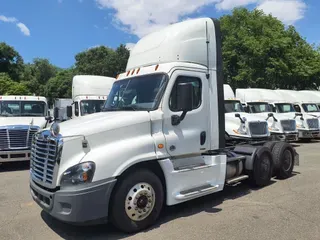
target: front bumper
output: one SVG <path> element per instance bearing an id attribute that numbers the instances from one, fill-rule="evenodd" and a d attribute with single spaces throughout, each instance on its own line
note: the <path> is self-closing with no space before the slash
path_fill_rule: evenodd
<path id="1" fill-rule="evenodd" d="M 116 182 L 116 179 L 109 179 L 96 183 L 92 183 L 84 188 L 79 189 L 75 188 L 71 190 L 60 190 L 53 192 L 47 191 L 30 179 L 30 191 L 33 199 L 39 206 L 53 217 L 61 221 L 73 224 L 88 225 L 94 223 L 107 222 L 109 203 L 112 190 Z"/>
<path id="2" fill-rule="evenodd" d="M 320 136 L 320 132 L 319 128 L 317 131 L 317 129 L 313 130 L 307 129 L 309 130 L 300 130 L 299 128 L 298 133 L 299 140 L 300 139 L 304 139 L 317 138 Z"/>
<path id="3" fill-rule="evenodd" d="M 16 150 L 4 151 L 0 151 L 0 163 L 9 162 L 24 161 L 28 161 L 30 160 L 30 156 L 31 150 L 29 149 L 26 149 L 22 150 Z"/>
<path id="4" fill-rule="evenodd" d="M 297 141 L 298 139 L 298 132 L 284 132 L 280 133 L 276 132 L 271 132 L 271 135 L 273 135 L 275 139 L 275 140 L 284 141 Z"/>

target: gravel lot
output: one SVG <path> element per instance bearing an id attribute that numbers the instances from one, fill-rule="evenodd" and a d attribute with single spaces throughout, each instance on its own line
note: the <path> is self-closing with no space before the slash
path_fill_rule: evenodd
<path id="1" fill-rule="evenodd" d="M 310 143 L 299 143 L 296 148 L 300 155 L 300 166 L 294 169 L 294 176 L 286 180 L 275 180 L 267 187 L 260 189 L 253 189 L 242 183 L 237 186 L 227 188 L 222 192 L 208 196 L 176 206 L 166 208 L 159 222 L 152 228 L 144 232 L 130 236 L 119 233 L 113 227 L 106 225 L 91 227 L 76 227 L 58 222 L 42 211 L 38 205 L 32 201 L 29 191 L 28 180 L 29 182 L 28 163 L 13 163 L 0 166 L 0 239 L 21 239 L 25 240 L 30 239 L 120 239 L 196 239 L 220 240 L 245 239 L 264 239 L 288 240 L 301 239 L 320 239 L 320 141 Z"/>

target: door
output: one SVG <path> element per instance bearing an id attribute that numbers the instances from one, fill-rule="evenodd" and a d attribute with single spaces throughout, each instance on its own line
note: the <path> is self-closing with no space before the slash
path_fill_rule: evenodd
<path id="1" fill-rule="evenodd" d="M 211 139 L 209 131 L 210 114 L 209 109 L 209 91 L 208 80 L 207 80 L 204 72 L 200 72 L 181 70 L 175 70 L 171 76 L 164 98 L 163 105 L 164 119 L 163 130 L 166 141 L 166 146 L 168 153 L 172 156 L 177 156 L 193 154 L 207 151 L 210 145 L 210 139 Z M 172 116 L 177 115 L 181 116 L 182 112 L 177 110 L 177 83 L 192 83 L 193 87 L 193 110 L 188 112 L 183 120 L 177 125 L 172 125 Z"/>

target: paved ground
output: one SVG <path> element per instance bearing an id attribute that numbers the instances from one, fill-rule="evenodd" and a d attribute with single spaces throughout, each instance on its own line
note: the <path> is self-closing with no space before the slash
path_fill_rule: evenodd
<path id="1" fill-rule="evenodd" d="M 145 232 L 130 236 L 122 235 L 110 226 L 84 227 L 75 227 L 58 222 L 43 212 L 30 198 L 28 183 L 28 164 L 12 164 L 0 167 L 0 239 L 21 239 L 25 240 L 30 239 L 130 239 L 208 239 L 230 240 L 235 239 L 259 239 L 263 240 L 272 239 L 280 240 L 284 239 L 293 240 L 320 239 L 320 142 L 316 143 L 308 143 L 297 146 L 297 150 L 300 154 L 300 166 L 296 168 L 294 176 L 289 179 L 280 181 L 276 180 L 271 185 L 259 190 L 250 189 L 245 183 L 235 187 L 229 187 L 223 192 L 205 197 L 173 207 L 166 208 L 158 224 Z"/>

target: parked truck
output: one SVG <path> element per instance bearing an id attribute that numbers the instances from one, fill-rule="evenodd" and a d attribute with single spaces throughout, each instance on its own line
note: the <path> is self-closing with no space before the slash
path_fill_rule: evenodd
<path id="1" fill-rule="evenodd" d="M 309 141 L 314 138 L 318 138 L 320 135 L 320 124 L 319 122 L 320 112 L 316 102 L 308 98 L 303 94 L 298 91 L 294 90 L 288 90 L 278 89 L 274 90 L 281 95 L 285 100 L 293 104 L 295 111 L 302 114 L 302 123 L 298 127 L 304 129 L 304 131 L 299 132 L 299 137 Z"/>
<path id="2" fill-rule="evenodd" d="M 227 143 L 235 143 L 257 141 L 267 141 L 270 137 L 270 133 L 268 129 L 268 123 L 263 117 L 251 114 L 245 112 L 239 99 L 236 99 L 233 91 L 230 85 L 224 83 L 224 93 L 225 123 L 226 137 Z"/>
<path id="3" fill-rule="evenodd" d="M 299 165 L 299 156 L 289 143 L 281 142 L 267 142 L 256 145 L 244 144 L 226 147 L 225 142 L 225 123 L 221 44 L 221 34 L 218 20 L 209 18 L 200 18 L 173 24 L 142 38 L 130 53 L 126 71 L 118 76 L 104 105 L 102 112 L 60 123 L 53 123 L 51 127 L 36 134 L 32 147 L 35 151 L 32 157 L 33 164 L 30 170 L 30 189 L 34 201 L 53 217 L 72 224 L 86 224 L 110 221 L 123 232 L 135 232 L 140 231 L 155 223 L 164 205 L 174 205 L 223 190 L 226 185 L 233 184 L 246 179 L 253 184 L 260 187 L 268 185 L 272 176 L 286 178 L 291 175 L 294 164 Z M 37 168 L 38 164 L 44 164 L 45 168 Z M 41 155 L 41 162 L 35 157 Z"/>
<path id="4" fill-rule="evenodd" d="M 102 76 L 88 75 L 77 75 L 73 77 L 72 86 L 72 99 L 73 103 L 67 107 L 66 113 L 68 119 L 75 118 L 98 112 L 100 112 L 103 105 L 108 96 L 108 95 L 115 80 L 115 78 Z M 61 118 L 60 116 L 56 116 L 54 117 Z"/>
<path id="5" fill-rule="evenodd" d="M 28 161 L 30 158 L 32 137 L 38 130 L 49 126 L 52 121 L 52 119 L 48 110 L 47 101 L 45 97 L 37 96 L 26 96 L 11 95 L 7 96 L 0 96 L 0 163 L 19 161 Z"/>
<path id="6" fill-rule="evenodd" d="M 291 113 L 279 112 L 274 111 L 274 104 L 279 107 L 283 100 L 281 96 L 274 91 L 269 89 L 253 88 L 249 88 L 245 89 L 237 88 L 236 91 L 236 97 L 240 99 L 245 105 L 245 110 L 249 113 L 256 115 L 263 116 L 268 122 L 269 130 L 274 140 L 289 141 L 294 141 L 298 140 L 298 131 L 296 125 L 296 115 Z"/>

